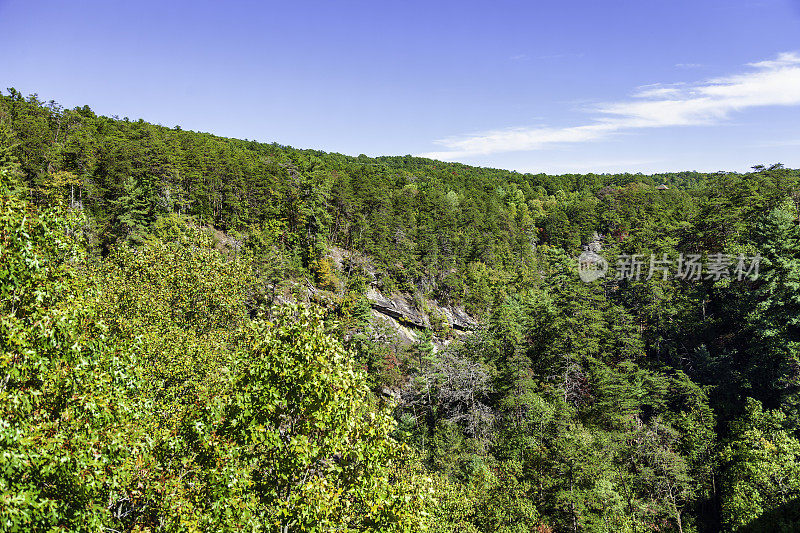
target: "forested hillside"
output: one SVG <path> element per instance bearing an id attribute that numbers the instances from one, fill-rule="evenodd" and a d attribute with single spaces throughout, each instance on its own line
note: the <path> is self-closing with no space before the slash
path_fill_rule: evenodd
<path id="1" fill-rule="evenodd" d="M 528 175 L 413 157 L 354 157 L 235 139 L 97 115 L 88 107 L 68 109 L 11 91 L 0 96 L 0 312 L 0 451 L 0 524 L 4 530 L 160 531 L 164 530 L 528 532 L 795 531 L 800 523 L 800 174 L 777 163 L 748 173 Z M 368 293 L 405 294 L 419 305 L 462 306 L 480 322 L 470 333 L 454 333 L 443 319 L 415 329 L 416 342 L 409 345 L 371 318 Z M 606 276 L 588 283 L 579 278 L 577 257 L 589 248 L 611 265 Z M 332 248 L 347 251 L 343 263 L 332 260 Z M 652 271 L 657 258 L 672 269 Z M 690 256 L 703 269 L 687 272 Z"/>

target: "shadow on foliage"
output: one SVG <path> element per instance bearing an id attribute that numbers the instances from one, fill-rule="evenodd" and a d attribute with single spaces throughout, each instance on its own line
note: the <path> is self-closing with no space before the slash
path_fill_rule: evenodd
<path id="1" fill-rule="evenodd" d="M 800 498 L 789 501 L 780 506 L 766 512 L 755 520 L 737 530 L 737 533 L 794 533 L 800 530 Z"/>

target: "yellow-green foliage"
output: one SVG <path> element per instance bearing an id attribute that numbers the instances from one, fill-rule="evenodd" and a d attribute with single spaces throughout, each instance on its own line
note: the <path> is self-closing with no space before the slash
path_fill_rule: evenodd
<path id="1" fill-rule="evenodd" d="M 337 277 L 336 277 L 331 259 L 327 257 L 324 257 L 319 259 L 312 261 L 310 265 L 310 269 L 314 275 L 317 286 L 325 290 L 337 291 L 341 283 Z"/>
<path id="2" fill-rule="evenodd" d="M 761 531 L 766 527 L 776 527 L 775 531 L 788 531 L 794 528 L 800 492 L 800 441 L 784 429 L 785 415 L 777 410 L 764 410 L 760 402 L 747 398 L 746 411 L 742 417 L 732 423 L 732 434 L 728 443 L 723 447 L 721 455 L 728 467 L 722 490 L 726 497 L 723 501 L 723 510 L 730 530 Z M 768 510 L 773 512 L 763 516 Z"/>
<path id="3" fill-rule="evenodd" d="M 102 262 L 94 262 L 59 228 L 68 222 L 63 216 L 36 212 L 5 192 L 0 200 L 0 286 L 2 290 L 0 342 L 0 448 L 3 457 L 0 472 L 0 529 L 7 531 L 65 530 L 74 531 L 331 531 L 417 531 L 424 528 L 429 498 L 423 478 L 404 469 L 405 448 L 390 437 L 395 425 L 389 409 L 372 402 L 362 374 L 354 370 L 349 352 L 325 332 L 319 312 L 297 307 L 275 312 L 275 322 L 250 321 L 245 305 L 251 269 L 240 256 L 239 262 L 225 261 L 202 232 L 171 224 L 169 242 L 155 240 L 136 248 L 120 248 Z"/>
<path id="4" fill-rule="evenodd" d="M 443 311 L 436 307 L 430 309 L 428 314 L 430 319 L 431 327 L 436 334 L 443 337 L 447 336 L 451 332 L 451 328 Z"/>
<path id="5" fill-rule="evenodd" d="M 141 414 L 132 400 L 139 378 L 130 344 L 115 344 L 107 335 L 107 327 L 96 318 L 97 286 L 85 278 L 79 277 L 80 249 L 60 232 L 71 221 L 45 213 L 38 213 L 0 188 L 0 367 L 0 465 L 0 529 L 7 531 L 49 530 L 58 526 L 69 530 L 98 530 L 112 518 L 105 506 L 124 478 L 121 466 L 133 452 L 132 442 L 142 441 Z M 70 305 L 70 297 L 82 294 L 82 306 Z"/>
<path id="6" fill-rule="evenodd" d="M 51 205 L 66 205 L 68 200 L 74 200 L 76 187 L 84 186 L 82 180 L 73 173 L 66 171 L 59 171 L 49 175 L 37 192 Z"/>
<path id="7" fill-rule="evenodd" d="M 395 422 L 388 408 L 379 408 L 371 402 L 364 375 L 353 368 L 350 357 L 336 340 L 325 334 L 318 312 L 296 307 L 280 311 L 275 323 L 253 323 L 244 334 L 243 343 L 251 347 L 236 360 L 231 386 L 218 433 L 231 441 L 241 454 L 241 467 L 249 483 L 241 488 L 242 494 L 257 498 L 257 508 L 271 522 L 316 531 L 327 531 L 332 529 L 359 530 L 364 528 L 414 530 L 421 526 L 417 491 L 409 491 L 407 476 L 402 473 L 403 446 L 387 436 L 394 430 Z"/>
<path id="8" fill-rule="evenodd" d="M 550 529 L 540 516 L 530 495 L 530 483 L 521 483 L 512 475 L 500 468 L 495 468 L 495 473 L 484 467 L 480 471 L 476 472 L 467 483 L 458 483 L 443 475 L 434 476 L 432 485 L 435 501 L 431 531 L 435 533 L 470 533 L 485 532 L 524 533 L 533 532 L 550 533 Z"/>

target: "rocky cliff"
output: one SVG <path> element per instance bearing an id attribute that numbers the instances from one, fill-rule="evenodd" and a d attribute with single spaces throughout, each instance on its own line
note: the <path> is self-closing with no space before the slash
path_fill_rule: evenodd
<path id="1" fill-rule="evenodd" d="M 336 270 L 343 274 L 348 274 L 355 262 L 360 270 L 367 275 L 369 287 L 365 295 L 369 301 L 376 319 L 382 319 L 396 329 L 401 338 L 411 342 L 417 340 L 414 330 L 429 329 L 436 331 L 449 330 L 456 334 L 464 333 L 474 328 L 478 324 L 462 307 L 442 305 L 430 299 L 421 297 L 413 298 L 410 294 L 400 293 L 385 295 L 378 290 L 376 272 L 367 258 L 340 248 L 332 247 L 328 255 Z"/>

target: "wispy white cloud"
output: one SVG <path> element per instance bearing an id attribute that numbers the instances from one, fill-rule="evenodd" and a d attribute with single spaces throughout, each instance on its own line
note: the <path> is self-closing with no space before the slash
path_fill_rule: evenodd
<path id="1" fill-rule="evenodd" d="M 446 149 L 435 151 L 422 155 L 431 158 L 449 160 L 503 152 L 538 150 L 555 144 L 588 142 L 605 138 L 625 130 L 714 124 L 729 117 L 732 113 L 755 107 L 800 105 L 800 53 L 782 53 L 774 59 L 748 64 L 749 70 L 743 73 L 708 80 L 694 84 L 652 85 L 638 88 L 631 100 L 602 104 L 594 108 L 595 116 L 589 124 L 566 127 L 539 126 L 496 130 L 438 140 L 434 142 Z"/>
<path id="2" fill-rule="evenodd" d="M 652 84 L 638 87 L 633 96 L 639 98 L 659 98 L 676 97 L 681 95 L 681 88 L 684 84 L 679 83 L 670 85 L 662 84 Z"/>
<path id="3" fill-rule="evenodd" d="M 785 52 L 779 54 L 775 60 L 767 60 L 759 62 L 750 63 L 747 65 L 758 68 L 776 68 L 797 65 L 800 60 L 800 55 L 796 52 Z"/>
<path id="4" fill-rule="evenodd" d="M 701 68 L 705 65 L 698 63 L 678 63 L 674 66 L 677 68 L 686 69 L 692 69 Z"/>
<path id="5" fill-rule="evenodd" d="M 800 138 L 793 139 L 777 140 L 765 141 L 761 142 L 755 145 L 756 147 L 761 148 L 786 147 L 800 146 Z"/>

